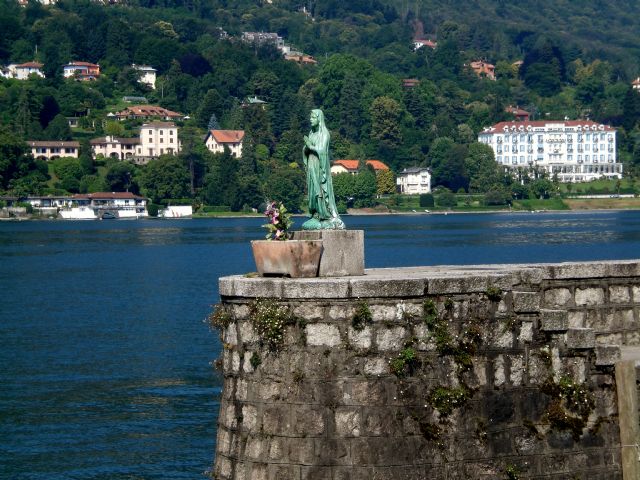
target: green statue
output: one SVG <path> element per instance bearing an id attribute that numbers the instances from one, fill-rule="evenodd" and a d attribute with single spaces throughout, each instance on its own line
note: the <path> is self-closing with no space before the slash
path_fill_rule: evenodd
<path id="1" fill-rule="evenodd" d="M 311 218 L 302 225 L 302 230 L 317 230 L 344 229 L 345 225 L 338 215 L 333 191 L 329 150 L 330 134 L 325 124 L 323 112 L 319 109 L 313 109 L 310 118 L 311 129 L 309 135 L 304 137 L 303 160 L 306 171 L 308 202 L 308 207 Z"/>

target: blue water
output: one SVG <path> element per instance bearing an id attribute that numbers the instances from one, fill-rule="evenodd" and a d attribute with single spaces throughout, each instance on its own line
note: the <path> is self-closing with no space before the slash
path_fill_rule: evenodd
<path id="1" fill-rule="evenodd" d="M 220 342 L 203 321 L 218 297 L 217 277 L 254 270 L 248 242 L 262 236 L 260 218 L 243 219 L 114 221 L 92 222 L 0 222 L 0 479 L 200 479 L 213 460 L 221 379 L 209 363 L 219 355 Z M 589 213 L 380 216 L 344 217 L 349 228 L 365 230 L 366 267 L 450 264 L 511 263 L 640 258 L 640 212 L 594 212 Z"/>

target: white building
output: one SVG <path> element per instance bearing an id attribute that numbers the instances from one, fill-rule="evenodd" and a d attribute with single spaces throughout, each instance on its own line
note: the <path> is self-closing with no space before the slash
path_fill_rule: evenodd
<path id="1" fill-rule="evenodd" d="M 537 167 L 543 169 L 551 178 L 556 174 L 561 182 L 582 182 L 602 178 L 622 178 L 623 165 L 617 161 L 616 148 L 616 130 L 612 127 L 587 120 L 549 121 L 502 122 L 486 129 L 478 135 L 478 141 L 489 145 L 493 150 L 497 163 L 507 168 L 516 168 Z"/>
<path id="2" fill-rule="evenodd" d="M 242 143 L 244 136 L 244 130 L 210 130 L 205 138 L 205 145 L 212 153 L 223 153 L 225 145 L 230 151 L 231 155 L 237 158 L 241 157 L 242 153 Z"/>
<path id="3" fill-rule="evenodd" d="M 152 122 L 144 124 L 140 127 L 140 132 L 139 143 L 136 147 L 136 152 L 135 156 L 140 163 L 147 163 L 150 159 L 165 154 L 174 155 L 179 153 L 181 147 L 178 135 L 178 128 L 173 122 Z"/>
<path id="4" fill-rule="evenodd" d="M 95 138 L 90 141 L 94 158 L 99 155 L 109 158 L 116 158 L 120 160 L 131 160 L 138 164 L 146 164 L 152 159 L 164 154 L 175 155 L 181 151 L 181 145 L 178 136 L 178 128 L 173 122 L 154 122 L 141 125 L 138 138 L 127 138 L 110 136 Z"/>
<path id="5" fill-rule="evenodd" d="M 78 158 L 80 144 L 76 141 L 26 141 L 34 158 L 44 160 L 51 160 L 63 157 L 67 157 Z"/>
<path id="6" fill-rule="evenodd" d="M 42 71 L 43 64 L 36 62 L 27 62 L 22 64 L 11 64 L 7 66 L 2 75 L 7 78 L 13 78 L 19 80 L 27 80 L 31 74 L 36 75 L 45 78 L 45 75 Z"/>
<path id="7" fill-rule="evenodd" d="M 136 148 L 140 143 L 140 138 L 127 138 L 111 136 L 106 136 L 93 139 L 90 142 L 94 159 L 97 155 L 101 155 L 107 158 L 115 158 L 121 160 L 134 159 L 136 152 Z"/>
<path id="8" fill-rule="evenodd" d="M 132 64 L 132 68 L 139 72 L 139 83 L 145 84 L 149 86 L 150 88 L 155 89 L 156 75 L 157 70 L 150 66 L 144 65 L 140 65 Z"/>
<path id="9" fill-rule="evenodd" d="M 412 168 L 406 168 L 397 175 L 396 183 L 400 190 L 400 193 L 407 194 L 423 194 L 431 192 L 431 172 L 426 168 L 414 167 Z"/>

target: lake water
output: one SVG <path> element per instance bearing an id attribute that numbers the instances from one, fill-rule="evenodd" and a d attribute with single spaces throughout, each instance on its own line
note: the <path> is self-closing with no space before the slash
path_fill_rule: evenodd
<path id="1" fill-rule="evenodd" d="M 221 381 L 209 363 L 220 354 L 220 342 L 203 321 L 218 297 L 217 277 L 254 270 L 248 241 L 261 237 L 262 218 L 238 219 L 113 221 L 95 222 L 1 222 L 0 230 L 0 479 L 199 479 L 212 462 Z M 591 212 L 550 214 L 412 215 L 344 217 L 349 228 L 365 230 L 366 267 L 377 267 L 447 264 L 518 263 L 640 258 L 640 212 Z"/>

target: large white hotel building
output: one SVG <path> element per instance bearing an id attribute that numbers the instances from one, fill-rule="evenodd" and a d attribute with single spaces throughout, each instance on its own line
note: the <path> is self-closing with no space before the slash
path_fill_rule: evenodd
<path id="1" fill-rule="evenodd" d="M 478 141 L 487 144 L 493 149 L 496 161 L 502 166 L 512 168 L 538 167 L 545 170 L 550 177 L 557 175 L 561 182 L 582 182 L 600 178 L 622 178 L 623 165 L 617 161 L 616 150 L 616 130 L 609 126 L 586 120 L 572 121 L 544 121 L 502 122 L 486 129 L 479 134 Z"/>

